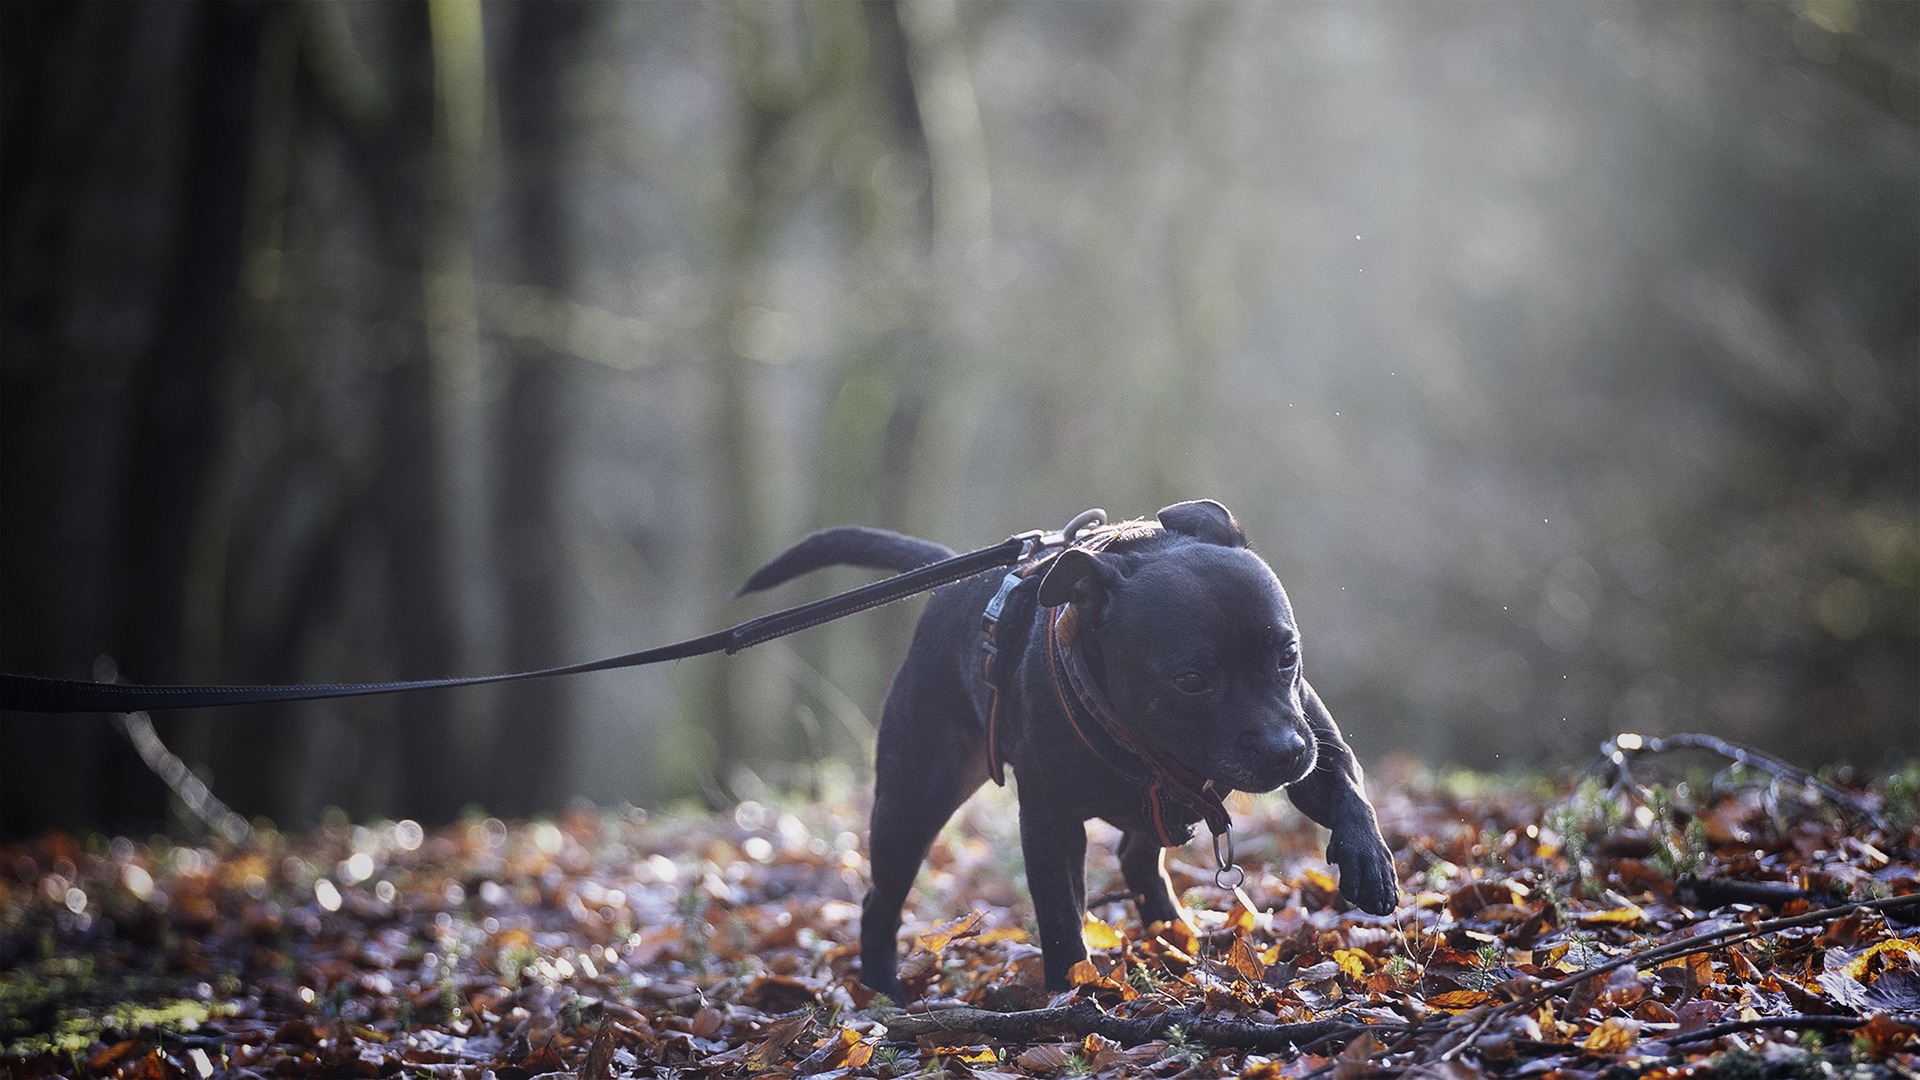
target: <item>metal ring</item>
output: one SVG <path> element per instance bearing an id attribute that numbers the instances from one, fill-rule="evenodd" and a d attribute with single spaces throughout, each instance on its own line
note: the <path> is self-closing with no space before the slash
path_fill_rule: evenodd
<path id="1" fill-rule="evenodd" d="M 1213 834 L 1212 840 L 1217 869 L 1214 878 L 1217 887 L 1228 890 L 1239 888 L 1246 881 L 1246 873 L 1237 864 L 1230 827 Z M 1225 846 L 1224 856 L 1221 849 L 1223 842 Z"/>
<path id="2" fill-rule="evenodd" d="M 1080 531 L 1091 526 L 1106 525 L 1108 518 L 1103 508 L 1090 508 L 1073 517 L 1061 532 L 1064 544 L 1072 544 Z"/>

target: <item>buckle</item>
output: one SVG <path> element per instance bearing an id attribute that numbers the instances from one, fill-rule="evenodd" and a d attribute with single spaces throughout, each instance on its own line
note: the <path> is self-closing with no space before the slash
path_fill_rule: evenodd
<path id="1" fill-rule="evenodd" d="M 1069 546 L 1075 543 L 1080 533 L 1089 529 L 1107 524 L 1108 518 L 1103 508 L 1091 508 L 1076 515 L 1059 531 L 1031 530 L 1013 535 L 1010 539 L 1021 541 L 1023 545 L 1019 559 L 1023 562 L 1035 558 L 1041 551 Z"/>
<path id="2" fill-rule="evenodd" d="M 1017 569 L 1006 575 L 1001 586 L 984 610 L 983 615 L 983 630 L 991 636 L 1001 615 L 1008 597 L 1024 578 Z"/>

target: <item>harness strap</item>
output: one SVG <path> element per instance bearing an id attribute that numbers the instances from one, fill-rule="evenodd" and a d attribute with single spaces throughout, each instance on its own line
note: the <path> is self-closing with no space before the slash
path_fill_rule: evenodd
<path id="1" fill-rule="evenodd" d="M 529 680 L 640 666 L 723 652 L 730 655 L 754 645 L 1022 560 L 1044 536 L 1027 532 L 988 547 L 926 565 L 829 597 L 753 619 L 726 629 L 672 644 L 600 660 L 514 673 L 417 680 L 311 685 L 253 686 L 164 686 L 106 683 L 0 673 L 0 710 L 60 714 L 85 713 L 123 713 L 366 696 Z"/>
<path id="2" fill-rule="evenodd" d="M 1046 647 L 1051 685 L 1072 731 L 1099 761 L 1145 787 L 1145 814 L 1162 846 L 1179 846 L 1191 838 L 1191 827 L 1177 824 L 1166 803 L 1170 796 L 1198 810 L 1216 837 L 1227 833 L 1231 820 L 1221 797 L 1211 785 L 1175 759 L 1145 743 L 1124 726 L 1085 664 L 1082 649 L 1074 647 L 1071 605 L 1055 609 L 1046 616 Z M 997 662 L 1003 651 L 998 636 L 1000 626 L 1011 613 L 1008 606 L 1017 589 L 1059 554 L 1056 550 L 1042 557 L 1029 559 L 1009 573 L 983 613 L 983 672 L 988 688 L 987 743 L 989 774 L 998 785 L 1005 783 L 998 708 L 1002 673 Z M 1085 539 L 1077 539 L 1071 526 L 1065 533 L 1062 547 L 1075 546 L 1098 552 L 1119 540 L 1144 536 L 1153 529 L 1135 521 L 1095 527 Z M 1104 747 L 1090 733 L 1082 715 L 1091 719 L 1112 744 Z M 1069 619 L 1065 633 L 1060 623 Z"/>

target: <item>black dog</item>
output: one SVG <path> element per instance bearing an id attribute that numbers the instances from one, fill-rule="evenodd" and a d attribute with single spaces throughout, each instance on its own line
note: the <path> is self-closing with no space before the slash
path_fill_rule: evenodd
<path id="1" fill-rule="evenodd" d="M 1265 792 L 1284 786 L 1306 816 L 1332 830 L 1328 851 L 1346 898 L 1375 915 L 1392 911 L 1400 896 L 1393 861 L 1360 786 L 1362 773 L 1327 709 L 1303 677 L 1295 618 L 1281 585 L 1224 506 L 1205 499 L 1164 508 L 1157 521 L 1096 528 L 1075 543 L 1010 575 L 987 573 L 934 592 L 885 702 L 879 730 L 870 842 L 872 885 L 862 914 L 862 982 L 901 1001 L 896 939 L 905 898 L 933 839 L 958 805 L 1006 764 L 1016 773 L 1023 850 L 1049 989 L 1065 988 L 1071 966 L 1084 958 L 1086 820 L 1099 816 L 1122 830 L 1119 863 L 1145 923 L 1181 918 L 1163 864 L 1164 848 L 1184 842 L 1203 818 L 1219 833 L 1227 824 L 1220 797 L 1230 790 Z M 942 545 L 879 530 L 853 527 L 815 532 L 753 575 L 742 591 L 762 590 L 819 567 L 841 564 L 905 571 L 952 556 Z"/>

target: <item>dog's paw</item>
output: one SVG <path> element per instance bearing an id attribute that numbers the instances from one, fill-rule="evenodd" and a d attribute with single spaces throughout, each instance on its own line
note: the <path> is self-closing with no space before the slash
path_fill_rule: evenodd
<path id="1" fill-rule="evenodd" d="M 1375 915 L 1387 915 L 1395 910 L 1401 898 L 1395 866 L 1391 852 L 1377 836 L 1365 836 L 1343 843 L 1339 837 L 1329 844 L 1328 859 L 1339 868 L 1339 887 L 1343 896 L 1362 910 Z"/>

